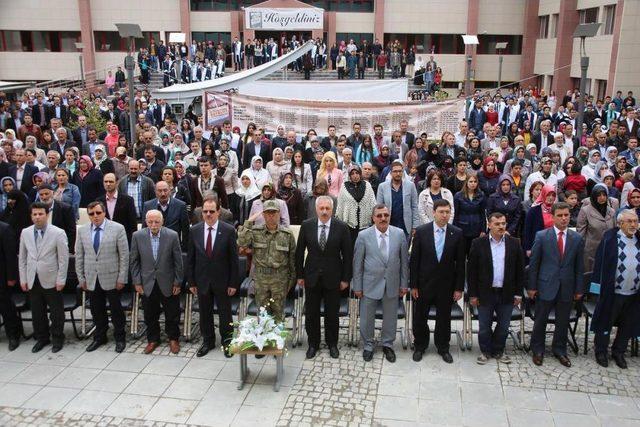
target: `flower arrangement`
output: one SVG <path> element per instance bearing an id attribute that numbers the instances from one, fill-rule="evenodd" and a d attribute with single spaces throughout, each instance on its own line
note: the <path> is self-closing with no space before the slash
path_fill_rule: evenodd
<path id="1" fill-rule="evenodd" d="M 277 323 L 271 314 L 270 316 L 265 307 L 260 307 L 257 317 L 249 317 L 239 322 L 234 323 L 236 330 L 234 333 L 234 337 L 229 345 L 242 351 L 256 348 L 261 351 L 265 348 L 272 347 L 282 350 L 285 346 L 285 341 L 289 334 L 283 322 Z"/>

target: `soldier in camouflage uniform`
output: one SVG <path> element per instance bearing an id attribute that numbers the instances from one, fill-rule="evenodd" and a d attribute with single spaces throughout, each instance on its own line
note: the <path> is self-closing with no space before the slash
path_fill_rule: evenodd
<path id="1" fill-rule="evenodd" d="M 238 245 L 243 253 L 253 253 L 255 289 L 255 296 L 257 304 L 268 308 L 269 313 L 273 315 L 277 322 L 284 321 L 284 310 L 285 300 L 289 290 L 296 283 L 295 260 L 295 253 L 296 245 L 294 236 L 289 229 L 280 225 L 280 206 L 276 200 L 269 200 L 264 202 L 263 212 L 255 214 L 246 220 L 244 225 L 239 228 Z M 257 226 L 253 223 L 259 215 L 264 215 L 265 224 Z"/>

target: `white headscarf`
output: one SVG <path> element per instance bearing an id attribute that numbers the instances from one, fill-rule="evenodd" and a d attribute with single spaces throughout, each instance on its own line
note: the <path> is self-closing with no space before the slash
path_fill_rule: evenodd
<path id="1" fill-rule="evenodd" d="M 244 196 L 246 200 L 251 200 L 256 197 L 260 196 L 261 192 L 257 186 L 254 178 L 251 173 L 249 173 L 247 169 L 240 175 L 240 184 L 235 191 L 236 194 L 240 196 Z M 250 184 L 248 187 L 244 187 L 242 183 L 242 178 L 246 176 L 250 180 Z"/>

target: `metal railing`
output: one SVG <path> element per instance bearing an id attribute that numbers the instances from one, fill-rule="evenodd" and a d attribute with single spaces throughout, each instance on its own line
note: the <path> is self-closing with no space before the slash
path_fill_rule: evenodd
<path id="1" fill-rule="evenodd" d="M 87 71 L 82 74 L 80 73 L 76 73 L 63 78 L 36 83 L 31 89 L 42 90 L 46 88 L 50 90 L 60 89 L 60 90 L 73 88 L 77 90 L 81 90 L 96 87 L 103 84 L 108 74 L 108 71 L 112 71 L 115 75 L 118 66 L 124 67 L 122 62 L 117 64 L 99 69 Z M 139 74 L 139 70 L 135 69 L 134 76 Z"/>

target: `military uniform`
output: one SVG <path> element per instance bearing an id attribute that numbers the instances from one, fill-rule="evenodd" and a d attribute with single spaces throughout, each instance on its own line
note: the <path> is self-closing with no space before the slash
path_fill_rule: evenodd
<path id="1" fill-rule="evenodd" d="M 253 256 L 255 289 L 255 297 L 257 305 L 266 307 L 278 322 L 284 321 L 284 305 L 289 289 L 296 283 L 295 260 L 295 254 L 296 244 L 294 235 L 287 227 L 278 226 L 277 231 L 269 231 L 265 225 L 254 225 L 253 221 L 248 220 L 238 229 L 238 247 L 251 247 Z M 279 204 L 275 201 L 267 201 L 263 210 L 279 210 Z"/>

